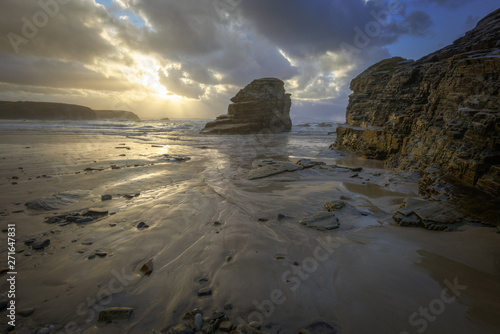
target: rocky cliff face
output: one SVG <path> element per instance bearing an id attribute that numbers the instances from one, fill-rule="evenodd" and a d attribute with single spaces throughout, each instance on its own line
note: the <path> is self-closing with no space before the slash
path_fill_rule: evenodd
<path id="1" fill-rule="evenodd" d="M 200 132 L 206 134 L 239 134 L 262 133 L 274 133 L 290 131 L 292 124 L 289 115 L 291 104 L 290 94 L 286 94 L 283 81 L 275 78 L 261 78 L 253 81 L 248 85 L 237 93 L 231 100 L 233 103 L 229 105 L 227 114 L 218 117 L 215 121 L 207 123 L 205 128 Z"/>
<path id="2" fill-rule="evenodd" d="M 475 28 L 449 46 L 416 61 L 395 58 L 384 60 L 370 67 L 351 82 L 352 92 L 347 109 L 347 124 L 338 127 L 335 146 L 340 149 L 352 150 L 365 157 L 376 159 L 387 159 L 387 166 L 405 168 L 418 168 L 424 175 L 419 184 L 420 192 L 427 195 L 432 193 L 437 170 L 454 176 L 493 196 L 500 196 L 500 10 L 496 10 L 480 21 Z"/>

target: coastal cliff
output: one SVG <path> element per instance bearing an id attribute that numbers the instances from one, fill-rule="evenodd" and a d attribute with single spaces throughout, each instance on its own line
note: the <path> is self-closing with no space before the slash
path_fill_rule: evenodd
<path id="1" fill-rule="evenodd" d="M 475 28 L 457 40 L 453 44 L 416 61 L 396 57 L 382 61 L 372 66 L 352 80 L 350 88 L 354 92 L 350 95 L 346 115 L 346 124 L 337 127 L 336 148 L 350 150 L 366 158 L 386 160 L 386 166 L 407 169 L 418 169 L 423 175 L 419 182 L 419 190 L 422 195 L 432 195 L 435 190 L 434 183 L 438 175 L 451 175 L 493 196 L 500 196 L 500 8 L 482 19 Z"/>
<path id="2" fill-rule="evenodd" d="M 291 130 L 292 124 L 289 114 L 291 105 L 290 94 L 285 93 L 284 82 L 275 78 L 261 78 L 253 81 L 230 99 L 233 103 L 229 105 L 227 114 L 220 116 L 214 121 L 207 123 L 201 134 L 235 134 L 272 133 L 287 132 Z"/>
<path id="3" fill-rule="evenodd" d="M 0 101 L 0 119 L 19 119 L 42 120 L 99 120 L 112 119 L 135 120 L 141 120 L 134 112 L 116 110 L 93 110 L 87 107 L 78 105 L 60 103 L 40 102 L 20 102 Z"/>

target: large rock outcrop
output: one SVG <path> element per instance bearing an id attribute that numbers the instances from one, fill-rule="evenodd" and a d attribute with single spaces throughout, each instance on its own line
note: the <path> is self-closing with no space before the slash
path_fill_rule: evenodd
<path id="1" fill-rule="evenodd" d="M 20 102 L 0 101 L 0 119 L 18 119 L 41 120 L 99 120 L 112 119 L 135 120 L 141 120 L 134 112 L 116 110 L 94 110 L 84 106 L 61 103 L 18 101 Z"/>
<path id="2" fill-rule="evenodd" d="M 206 134 L 241 134 L 286 132 L 291 130 L 292 125 L 289 114 L 291 105 L 290 95 L 285 92 L 283 81 L 275 78 L 261 78 L 253 81 L 248 85 L 237 93 L 231 100 L 233 103 L 229 105 L 227 114 L 220 116 L 214 121 L 207 123 L 201 133 Z"/>
<path id="3" fill-rule="evenodd" d="M 352 150 L 365 157 L 376 159 L 386 159 L 389 167 L 416 168 L 425 173 L 431 166 L 433 172 L 428 174 L 436 175 L 436 167 L 443 172 L 450 174 L 494 196 L 500 196 L 500 8 L 482 19 L 475 28 L 449 46 L 416 61 L 395 58 L 384 60 L 370 67 L 351 82 L 352 92 L 347 109 L 347 124 L 338 127 L 335 146 L 339 149 Z M 432 181 L 423 176 L 420 190 L 424 195 Z"/>
<path id="4" fill-rule="evenodd" d="M 119 110 L 95 110 L 98 119 L 109 120 L 117 119 L 120 120 L 125 120 L 138 121 L 141 119 L 134 113 L 129 111 Z"/>

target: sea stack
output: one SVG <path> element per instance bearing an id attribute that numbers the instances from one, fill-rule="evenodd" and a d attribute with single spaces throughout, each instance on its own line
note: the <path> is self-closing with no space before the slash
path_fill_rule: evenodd
<path id="1" fill-rule="evenodd" d="M 215 120 L 206 124 L 205 128 L 200 132 L 203 134 L 246 134 L 287 132 L 291 130 L 292 124 L 289 114 L 291 105 L 291 101 L 290 94 L 285 93 L 284 82 L 276 78 L 262 78 L 253 81 L 230 99 L 233 103 L 228 106 L 228 113 L 219 117 Z"/>
<path id="2" fill-rule="evenodd" d="M 346 116 L 347 123 L 337 128 L 336 148 L 351 150 L 367 158 L 378 159 L 387 159 L 386 165 L 405 169 L 414 168 L 419 170 L 423 176 L 418 183 L 421 195 L 431 195 L 438 190 L 434 183 L 437 176 L 445 174 L 451 175 L 493 196 L 500 196 L 500 8 L 482 19 L 475 28 L 449 46 L 415 61 L 398 58 L 384 60 L 370 67 L 351 82 L 352 93 L 349 99 Z"/>

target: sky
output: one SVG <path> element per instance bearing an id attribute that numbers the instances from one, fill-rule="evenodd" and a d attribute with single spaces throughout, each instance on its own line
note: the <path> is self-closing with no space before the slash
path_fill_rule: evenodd
<path id="1" fill-rule="evenodd" d="M 230 98 L 253 80 L 264 77 L 277 77 L 284 81 L 287 92 L 292 94 L 291 118 L 295 121 L 343 121 L 350 91 L 349 84 L 353 78 L 375 62 L 394 56 L 416 59 L 450 44 L 476 25 L 480 19 L 499 7 L 497 0 L 173 0 L 1 0 L 0 8 L 0 100 L 60 102 L 83 105 L 96 109 L 115 109 L 132 111 L 144 119 L 168 117 L 210 119 L 226 113 Z"/>

